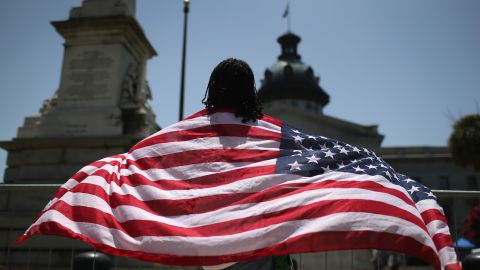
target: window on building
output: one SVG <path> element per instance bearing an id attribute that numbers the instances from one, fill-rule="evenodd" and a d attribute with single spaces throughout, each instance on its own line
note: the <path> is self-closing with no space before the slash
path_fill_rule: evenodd
<path id="1" fill-rule="evenodd" d="M 454 217 L 455 217 L 453 212 L 454 210 L 454 204 L 452 199 L 450 198 L 444 198 L 438 200 L 439 205 L 443 208 L 445 216 L 448 222 L 449 227 L 452 229 L 457 227 L 455 223 L 454 225 L 455 220 Z M 455 232 L 451 231 L 453 232 L 451 233 L 457 233 Z"/>
<path id="2" fill-rule="evenodd" d="M 448 190 L 450 189 L 450 185 L 449 176 L 443 175 L 439 177 L 437 187 L 442 190 Z"/>
<path id="3" fill-rule="evenodd" d="M 471 190 L 478 191 L 479 189 L 478 180 L 476 176 L 472 175 L 471 176 L 467 176 L 467 190 Z"/>
<path id="4" fill-rule="evenodd" d="M 474 191 L 478 191 L 479 189 L 480 191 L 477 177 L 473 175 L 469 175 L 471 176 L 467 176 L 467 190 Z M 480 200 L 477 198 L 470 198 L 468 199 L 467 200 L 468 204 L 470 204 L 470 206 L 474 206 L 480 203 Z"/>

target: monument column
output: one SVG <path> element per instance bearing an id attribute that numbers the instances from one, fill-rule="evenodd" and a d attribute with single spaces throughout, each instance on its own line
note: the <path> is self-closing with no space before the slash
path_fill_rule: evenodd
<path id="1" fill-rule="evenodd" d="M 7 166 L 4 183 L 60 183 L 65 181 L 82 166 L 100 158 L 125 151 L 134 143 L 160 129 L 155 122 L 155 115 L 148 103 L 152 95 L 146 76 L 147 60 L 157 54 L 135 18 L 135 0 L 84 0 L 81 6 L 72 8 L 68 20 L 51 22 L 58 33 L 65 39 L 63 63 L 59 88 L 51 98 L 45 100 L 38 113 L 26 117 L 24 123 L 18 130 L 17 137 L 10 141 L 0 142 L 0 146 L 8 151 Z"/>

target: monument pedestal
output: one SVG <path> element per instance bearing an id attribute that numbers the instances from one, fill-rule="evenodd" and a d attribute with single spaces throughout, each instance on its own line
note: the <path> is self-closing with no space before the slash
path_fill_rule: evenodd
<path id="1" fill-rule="evenodd" d="M 78 17 L 52 23 L 60 34 L 65 38 L 65 50 L 60 84 L 59 88 L 53 97 L 46 100 L 38 113 L 28 117 L 23 126 L 19 128 L 18 138 L 59 137 L 112 136 L 133 135 L 140 138 L 147 136 L 159 128 L 154 121 L 154 114 L 148 103 L 152 96 L 146 77 L 146 60 L 157 54 L 146 38 L 140 26 L 134 17 L 126 16 L 109 16 L 105 17 Z M 139 116 L 144 116 L 139 123 L 124 122 L 132 115 Z"/>
<path id="2" fill-rule="evenodd" d="M 82 167 L 100 158 L 125 152 L 135 143 L 160 129 L 155 122 L 155 114 L 147 102 L 153 97 L 146 78 L 147 60 L 157 54 L 134 16 L 135 8 L 135 0 L 84 0 L 81 7 L 72 8 L 69 20 L 52 22 L 57 31 L 65 40 L 65 48 L 59 88 L 51 98 L 45 100 L 38 113 L 26 117 L 24 123 L 18 130 L 17 137 L 7 142 L 1 142 L 0 146 L 8 151 L 7 166 L 4 182 L 17 184 L 28 183 L 62 183 Z"/>
<path id="3" fill-rule="evenodd" d="M 9 141 L 0 142 L 0 146 L 8 151 L 7 164 L 4 179 L 6 185 L 0 186 L 0 219 L 9 222 L 0 222 L 0 250 L 6 251 L 0 257 L 0 269 L 44 269 L 71 269 L 75 254 L 93 249 L 82 242 L 60 237 L 46 236 L 37 236 L 21 245 L 13 245 L 14 240 L 22 234 L 52 197 L 57 189 L 81 168 L 101 158 L 125 152 L 135 143 L 158 130 L 153 111 L 147 102 L 153 97 L 146 78 L 147 60 L 157 54 L 135 18 L 135 0 L 83 0 L 81 7 L 71 8 L 69 20 L 53 22 L 53 26 L 64 39 L 64 55 L 59 88 L 52 97 L 44 101 L 39 111 L 25 118 L 24 124 L 18 129 L 17 137 Z M 152 263 L 132 264 L 128 258 L 115 257 L 115 269 L 152 267 Z"/>

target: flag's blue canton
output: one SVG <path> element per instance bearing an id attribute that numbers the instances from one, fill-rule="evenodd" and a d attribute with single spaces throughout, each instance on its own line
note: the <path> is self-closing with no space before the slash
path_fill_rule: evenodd
<path id="1" fill-rule="evenodd" d="M 380 175 L 386 178 L 392 183 L 400 186 L 406 189 L 415 203 L 421 200 L 435 198 L 430 189 L 419 183 L 403 175 L 398 173 L 380 157 L 373 152 L 363 147 L 357 147 L 321 136 L 308 134 L 298 129 L 296 129 L 284 124 L 282 128 L 282 139 L 280 145 L 280 152 L 276 167 L 276 173 L 286 173 L 297 174 L 303 176 L 311 176 L 333 171 L 372 175 Z"/>

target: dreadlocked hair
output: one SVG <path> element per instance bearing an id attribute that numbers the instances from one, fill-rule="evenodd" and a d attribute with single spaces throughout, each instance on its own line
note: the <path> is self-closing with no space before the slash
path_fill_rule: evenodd
<path id="1" fill-rule="evenodd" d="M 209 114 L 213 113 L 217 108 L 228 108 L 233 109 L 236 117 L 242 117 L 242 122 L 255 121 L 263 117 L 262 110 L 262 106 L 257 94 L 253 72 L 249 66 L 244 60 L 230 58 L 223 61 L 216 66 L 212 72 L 209 81 L 202 103 L 204 104 Z"/>

